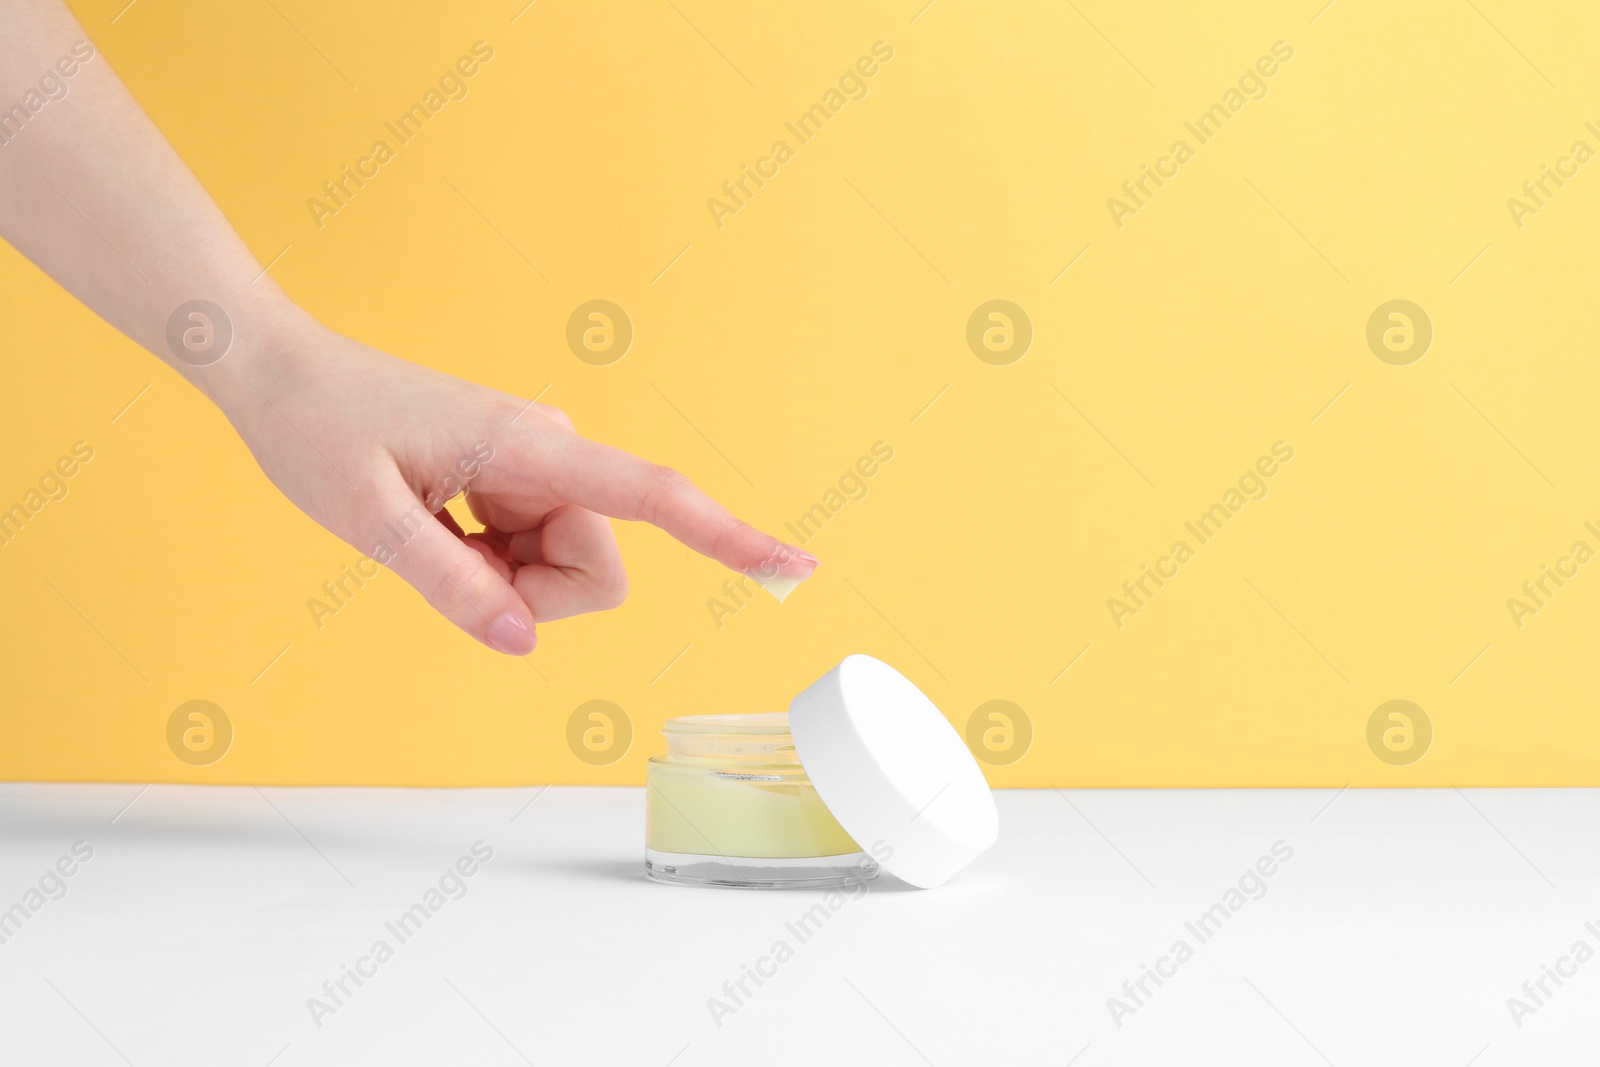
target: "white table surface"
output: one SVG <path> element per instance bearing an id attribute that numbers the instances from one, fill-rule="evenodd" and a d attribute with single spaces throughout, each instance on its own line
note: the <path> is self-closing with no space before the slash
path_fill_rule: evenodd
<path id="1" fill-rule="evenodd" d="M 888 882 L 844 903 L 803 943 L 786 928 L 822 894 L 694 889 L 651 884 L 641 873 L 643 791 L 615 788 L 408 790 L 0 784 L 0 910 L 10 907 L 80 840 L 94 853 L 0 948 L 0 1063 L 93 1065 L 514 1064 L 1053 1064 L 1496 1065 L 1595 1062 L 1600 1045 L 1600 958 L 1584 963 L 1517 1027 L 1506 1002 L 1583 940 L 1599 952 L 1600 846 L 1600 792 L 1565 790 L 1000 791 L 1001 843 L 951 884 L 926 892 Z M 1186 928 L 1280 840 L 1294 855 L 1203 945 Z M 385 930 L 479 840 L 494 854 L 407 942 Z M 1182 937 L 1195 951 L 1119 1028 L 1106 1003 Z M 306 1003 L 381 938 L 395 953 L 318 1027 Z M 782 940 L 793 952 L 720 1026 L 706 1004 Z"/>

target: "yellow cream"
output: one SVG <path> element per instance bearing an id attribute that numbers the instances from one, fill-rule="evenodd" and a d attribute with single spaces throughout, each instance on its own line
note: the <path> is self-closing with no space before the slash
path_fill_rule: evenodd
<path id="1" fill-rule="evenodd" d="M 763 577 L 758 574 L 750 574 L 751 578 L 782 603 L 809 575 L 794 576 L 790 575 L 778 575 L 768 578 Z"/>
<path id="2" fill-rule="evenodd" d="M 836 871 L 840 882 L 866 880 L 877 868 L 828 810 L 799 762 L 784 713 L 693 716 L 670 720 L 663 729 L 668 751 L 648 762 L 646 802 L 646 847 L 652 876 L 670 868 L 675 881 L 779 884 L 800 879 L 813 886 Z"/>

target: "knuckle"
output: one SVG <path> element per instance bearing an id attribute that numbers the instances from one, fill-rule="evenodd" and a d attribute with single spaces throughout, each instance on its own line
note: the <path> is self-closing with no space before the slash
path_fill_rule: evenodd
<path id="1" fill-rule="evenodd" d="M 692 483 L 685 475 L 673 468 L 660 465 L 652 465 L 648 470 L 644 495 L 641 503 L 643 519 L 657 525 L 669 504 L 693 488 Z"/>
<path id="2" fill-rule="evenodd" d="M 451 564 L 435 581 L 429 597 L 430 602 L 442 613 L 453 618 L 466 615 L 475 617 L 479 609 L 474 598 L 481 595 L 481 583 L 486 567 L 482 558 L 475 553 Z"/>
<path id="3" fill-rule="evenodd" d="M 730 514 L 717 530 L 711 545 L 711 554 L 717 558 L 723 558 L 736 546 L 746 539 L 755 529 L 748 524 Z"/>
<path id="4" fill-rule="evenodd" d="M 569 432 L 576 432 L 575 424 L 569 415 L 561 409 L 553 406 L 541 404 L 537 406 L 540 414 L 554 422 Z"/>
<path id="5" fill-rule="evenodd" d="M 619 607 L 627 600 L 630 590 L 630 581 L 625 571 L 619 566 L 609 574 L 601 584 L 600 589 L 601 598 L 604 609 L 609 610 Z"/>

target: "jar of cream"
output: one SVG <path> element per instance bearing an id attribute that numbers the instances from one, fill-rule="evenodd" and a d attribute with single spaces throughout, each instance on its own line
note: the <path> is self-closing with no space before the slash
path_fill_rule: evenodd
<path id="1" fill-rule="evenodd" d="M 877 878 L 881 867 L 914 886 L 931 887 L 941 884 L 995 842 L 998 830 L 997 811 L 982 772 L 954 728 L 912 682 L 872 656 L 851 655 L 795 698 L 788 713 L 696 715 L 669 720 L 662 729 L 666 752 L 648 760 L 646 799 L 646 873 L 654 880 L 671 883 L 749 888 L 813 888 L 857 885 Z"/>
<path id="2" fill-rule="evenodd" d="M 850 886 L 877 877 L 878 864 L 851 839 L 824 804 L 799 761 L 785 713 L 688 716 L 667 721 L 662 731 L 667 751 L 648 762 L 646 810 L 646 869 L 651 878 L 668 882 L 761 888 Z"/>

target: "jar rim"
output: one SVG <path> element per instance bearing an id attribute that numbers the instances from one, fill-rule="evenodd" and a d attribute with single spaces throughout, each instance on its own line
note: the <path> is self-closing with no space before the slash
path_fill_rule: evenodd
<path id="1" fill-rule="evenodd" d="M 678 733 L 709 735 L 732 734 L 771 736 L 788 735 L 790 731 L 787 711 L 760 713 L 705 714 L 677 717 L 667 720 L 662 727 L 663 734 Z"/>

